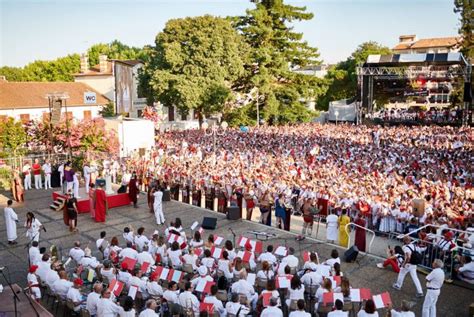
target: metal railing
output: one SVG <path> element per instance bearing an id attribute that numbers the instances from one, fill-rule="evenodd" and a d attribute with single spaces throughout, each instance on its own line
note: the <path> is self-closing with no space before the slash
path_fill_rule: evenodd
<path id="1" fill-rule="evenodd" d="M 349 230 L 349 226 L 352 226 L 357 227 L 366 231 L 372 233 L 372 237 L 368 246 L 367 252 L 365 253 L 369 253 L 371 252 L 371 248 L 376 236 L 374 231 L 362 226 L 356 224 L 352 222 L 350 222 L 345 226 L 345 230 L 348 235 L 348 248 L 350 248 L 351 244 L 351 236 Z"/>

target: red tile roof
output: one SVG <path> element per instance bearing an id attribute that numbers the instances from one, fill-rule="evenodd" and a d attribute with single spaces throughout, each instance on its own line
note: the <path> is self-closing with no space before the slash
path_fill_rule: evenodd
<path id="1" fill-rule="evenodd" d="M 447 47 L 449 48 L 458 45 L 461 41 L 461 37 L 442 37 L 440 38 L 434 38 L 420 39 L 412 43 L 400 43 L 395 46 L 393 50 L 416 49 L 430 48 L 437 47 Z"/>
<path id="2" fill-rule="evenodd" d="M 13 109 L 36 108 L 41 108 L 48 107 L 48 100 L 46 96 L 48 94 L 56 92 L 65 92 L 69 97 L 67 100 L 67 106 L 97 106 L 107 104 L 110 100 L 86 84 L 78 82 L 16 82 L 0 81 L 0 109 Z M 96 92 L 96 104 L 84 104 L 84 92 Z"/>

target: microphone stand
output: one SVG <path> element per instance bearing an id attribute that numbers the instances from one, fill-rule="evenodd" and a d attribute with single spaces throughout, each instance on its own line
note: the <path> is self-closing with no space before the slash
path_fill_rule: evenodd
<path id="1" fill-rule="evenodd" d="M 17 301 L 19 302 L 21 301 L 18 296 L 16 292 L 14 290 L 12 285 L 9 280 L 10 279 L 7 279 L 2 269 L 0 271 L 3 277 L 9 286 L 13 294 L 14 308 L 15 317 L 19 316 L 18 315 L 17 305 Z"/>

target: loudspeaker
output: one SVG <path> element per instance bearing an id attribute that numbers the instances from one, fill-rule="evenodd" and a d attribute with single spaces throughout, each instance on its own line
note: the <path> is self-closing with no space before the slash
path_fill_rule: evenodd
<path id="1" fill-rule="evenodd" d="M 463 101 L 467 103 L 473 102 L 472 101 L 472 91 L 471 82 L 465 82 L 464 84 L 464 88 Z"/>
<path id="2" fill-rule="evenodd" d="M 237 206 L 229 206 L 231 207 L 227 207 L 227 219 L 230 220 L 237 220 L 241 218 L 240 213 L 240 208 Z"/>
<path id="3" fill-rule="evenodd" d="M 418 218 L 423 216 L 425 211 L 425 200 L 423 199 L 419 199 L 413 199 L 412 202 L 412 213 L 414 217 L 418 217 Z"/>
<path id="4" fill-rule="evenodd" d="M 215 230 L 217 222 L 217 218 L 211 217 L 204 217 L 201 225 L 203 229 Z"/>
<path id="5" fill-rule="evenodd" d="M 352 262 L 356 260 L 359 252 L 358 247 L 354 245 L 344 253 L 344 258 L 345 262 Z"/>
<path id="6" fill-rule="evenodd" d="M 167 189 L 163 191 L 163 194 L 162 201 L 167 202 L 167 201 L 171 201 L 171 198 L 170 191 Z"/>

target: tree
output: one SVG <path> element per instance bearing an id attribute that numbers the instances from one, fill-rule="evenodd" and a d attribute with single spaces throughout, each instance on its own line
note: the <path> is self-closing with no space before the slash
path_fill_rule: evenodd
<path id="1" fill-rule="evenodd" d="M 0 75 L 5 76 L 6 80 L 11 81 L 24 81 L 24 72 L 22 68 L 18 67 L 13 67 L 5 66 L 0 68 Z"/>
<path id="2" fill-rule="evenodd" d="M 140 80 L 141 91 L 145 93 L 149 102 L 158 101 L 167 106 L 177 106 L 181 113 L 187 113 L 191 109 L 196 109 L 201 122 L 204 117 L 221 110 L 225 102 L 231 97 L 230 88 L 237 79 L 244 74 L 244 64 L 248 48 L 227 19 L 207 15 L 203 16 L 169 20 L 162 32 L 157 35 L 154 47 L 148 60 L 139 76 Z"/>
<path id="3" fill-rule="evenodd" d="M 256 2 L 256 9 L 247 10 L 247 14 L 234 20 L 234 25 L 245 38 L 247 42 L 251 47 L 251 59 L 246 68 L 246 75 L 237 87 L 243 91 L 255 91 L 255 96 L 257 87 L 260 98 L 259 103 L 264 119 L 275 123 L 293 121 L 311 116 L 310 112 L 305 107 L 301 107 L 301 100 L 310 100 L 316 98 L 323 92 L 321 88 L 324 81 L 313 76 L 292 72 L 296 68 L 317 65 L 319 56 L 318 50 L 308 45 L 306 41 L 302 41 L 302 33 L 294 32 L 292 26 L 295 22 L 313 19 L 313 14 L 306 12 L 306 7 L 298 7 L 284 4 L 282 0 L 261 0 Z M 295 109 L 303 112 L 302 116 L 293 116 Z M 253 101 L 255 107 L 256 97 Z"/>
<path id="4" fill-rule="evenodd" d="M 115 40 L 108 44 L 100 43 L 94 45 L 89 48 L 87 53 L 88 57 L 89 65 L 92 67 L 99 63 L 99 55 L 106 55 L 110 59 L 121 59 L 125 60 L 130 59 L 143 59 L 145 54 L 143 48 L 131 47 L 118 41 L 119 40 Z"/>
<path id="5" fill-rule="evenodd" d="M 10 117 L 9 118 L 0 122 L 0 144 L 3 150 L 2 153 L 5 156 L 11 156 L 15 157 L 24 153 L 26 150 L 27 135 L 25 129 L 20 121 L 16 121 Z"/>
<path id="6" fill-rule="evenodd" d="M 454 11 L 459 14 L 460 25 L 459 32 L 462 38 L 461 47 L 461 51 L 464 55 L 470 59 L 474 58 L 474 3 L 470 0 L 454 0 L 454 4 L 455 6 Z"/>
<path id="7" fill-rule="evenodd" d="M 102 117 L 106 118 L 107 117 L 111 117 L 115 116 L 115 107 L 114 102 L 110 101 L 107 105 L 101 107 L 100 111 L 99 109 L 99 113 Z"/>
<path id="8" fill-rule="evenodd" d="M 359 45 L 355 51 L 346 60 L 339 63 L 334 67 L 329 70 L 326 76 L 329 85 L 324 96 L 318 100 L 318 108 L 324 110 L 328 110 L 329 102 L 342 99 L 353 98 L 357 93 L 357 78 L 356 69 L 358 66 L 366 61 L 368 56 L 374 54 L 379 54 L 383 55 L 387 54 L 391 54 L 391 50 L 387 47 L 383 46 L 376 42 L 371 41 L 365 42 Z"/>

